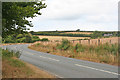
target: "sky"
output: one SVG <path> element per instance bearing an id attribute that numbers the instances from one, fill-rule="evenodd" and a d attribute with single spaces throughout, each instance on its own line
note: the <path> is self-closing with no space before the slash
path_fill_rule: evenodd
<path id="1" fill-rule="evenodd" d="M 43 14 L 32 19 L 28 19 L 33 21 L 32 22 L 34 26 L 35 27 L 29 29 L 32 31 L 52 31 L 59 30 L 57 31 L 68 30 L 75 30 L 80 29 L 82 31 L 116 31 L 118 30 L 118 3 L 120 0 L 47 0 L 43 2 L 45 2 L 47 6 L 47 8 L 41 9 L 41 13 Z"/>

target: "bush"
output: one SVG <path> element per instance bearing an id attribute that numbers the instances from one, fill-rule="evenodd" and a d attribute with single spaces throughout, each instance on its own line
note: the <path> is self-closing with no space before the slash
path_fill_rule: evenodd
<path id="1" fill-rule="evenodd" d="M 66 39 L 62 39 L 62 44 L 58 44 L 57 47 L 59 49 L 67 50 L 70 46 L 70 42 Z"/>
<path id="2" fill-rule="evenodd" d="M 74 48 L 77 52 L 84 52 L 85 51 L 85 47 L 84 46 L 80 44 L 76 44 Z"/>
<path id="3" fill-rule="evenodd" d="M 5 57 L 13 57 L 14 56 L 13 51 L 9 52 L 8 50 L 2 50 L 2 56 Z"/>
<path id="4" fill-rule="evenodd" d="M 29 34 L 25 34 L 26 40 L 25 42 L 27 43 L 31 43 L 32 41 L 32 39 L 30 35 Z"/>
<path id="5" fill-rule="evenodd" d="M 13 51 L 9 51 L 6 49 L 7 50 L 2 50 L 2 56 L 5 57 L 15 57 L 19 58 L 21 55 L 21 53 L 19 51 L 15 52 L 12 50 Z"/>
<path id="6" fill-rule="evenodd" d="M 92 39 L 99 38 L 103 37 L 104 32 L 94 31 L 92 35 L 91 33 L 91 37 Z"/>
<path id="7" fill-rule="evenodd" d="M 15 41 L 13 35 L 10 36 L 10 34 L 7 38 L 3 39 L 4 41 L 4 43 L 15 43 Z"/>
<path id="8" fill-rule="evenodd" d="M 36 45 L 35 43 L 35 46 L 39 46 L 40 44 L 41 43 L 37 43 Z"/>
<path id="9" fill-rule="evenodd" d="M 49 41 L 48 38 L 44 38 L 39 41 Z"/>
<path id="10" fill-rule="evenodd" d="M 14 35 L 16 34 L 10 35 L 2 40 L 4 44 L 5 43 L 30 43 L 38 41 L 40 41 L 39 37 L 37 36 L 32 36 L 32 38 L 29 34 L 25 33 L 27 34 L 23 33 L 25 34 L 20 34 Z M 43 41 L 47 41 L 49 40 L 43 39 Z"/>
<path id="11" fill-rule="evenodd" d="M 25 65 L 25 64 L 17 59 L 12 58 L 15 57 L 19 58 L 21 54 L 20 53 L 19 51 L 17 52 L 5 50 L 2 50 L 2 55 L 3 59 L 7 59 L 8 60 L 10 65 L 16 67 L 24 67 Z"/>
<path id="12" fill-rule="evenodd" d="M 111 44 L 111 45 L 107 43 L 103 46 L 104 50 L 105 50 L 110 53 L 116 55 L 118 51 L 118 44 Z"/>
<path id="13" fill-rule="evenodd" d="M 32 36 L 33 39 L 39 39 L 39 37 L 37 36 Z"/>
<path id="14" fill-rule="evenodd" d="M 37 36 L 33 36 L 32 38 L 32 42 L 40 41 L 39 37 Z"/>
<path id="15" fill-rule="evenodd" d="M 22 38 L 23 36 L 24 38 L 23 34 L 19 34 L 15 37 L 18 39 Z"/>

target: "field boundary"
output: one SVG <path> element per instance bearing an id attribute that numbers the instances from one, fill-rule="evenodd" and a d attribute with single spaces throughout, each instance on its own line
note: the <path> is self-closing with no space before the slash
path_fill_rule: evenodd
<path id="1" fill-rule="evenodd" d="M 98 45 L 107 43 L 110 44 L 117 44 L 119 41 L 120 40 L 119 37 L 110 37 L 112 38 L 108 38 L 94 39 L 80 40 L 69 40 L 72 44 L 73 42 L 73 45 L 79 44 L 86 45 Z M 43 43 L 45 45 L 50 44 L 54 43 L 53 44 L 61 43 L 61 41 L 44 41 L 46 42 L 40 41 L 38 41 L 32 44 Z"/>

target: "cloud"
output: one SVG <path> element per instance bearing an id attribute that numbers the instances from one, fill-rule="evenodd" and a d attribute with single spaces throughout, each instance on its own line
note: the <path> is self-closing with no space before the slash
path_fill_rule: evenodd
<path id="1" fill-rule="evenodd" d="M 76 18 L 77 19 L 79 18 L 77 17 L 82 17 L 84 15 L 103 15 L 107 14 L 106 15 L 115 13 L 117 9 L 117 2 L 120 0 L 51 0 L 53 1 L 49 0 L 45 3 L 47 4 L 47 8 L 42 10 L 43 15 L 44 13 L 43 17 L 47 19 L 60 19 L 61 21 L 62 17 L 64 19 L 69 19 L 71 20 Z"/>
<path id="2" fill-rule="evenodd" d="M 64 26 L 63 29 L 72 29 L 81 28 L 85 29 L 85 28 L 89 30 L 90 28 L 90 30 L 94 29 L 93 30 L 97 29 L 104 30 L 104 29 L 107 30 L 107 28 L 111 29 L 117 29 L 118 13 L 118 1 L 120 0 L 46 0 L 47 8 L 41 10 L 42 13 L 43 14 L 37 17 L 32 20 L 35 27 L 42 26 L 44 26 L 39 29 L 47 29 L 47 26 L 50 29 L 49 25 L 50 26 L 55 26 L 52 28 L 57 29 L 61 29 L 57 27 Z M 77 25 L 80 27 L 75 27 L 73 26 Z M 46 28 L 42 28 L 45 26 L 46 26 Z M 69 26 L 71 27 L 66 27 Z M 84 27 L 87 26 L 89 27 Z M 98 26 L 100 27 L 95 27 Z M 38 30 L 37 28 L 36 30 Z M 113 28 L 114 27 L 116 28 Z"/>

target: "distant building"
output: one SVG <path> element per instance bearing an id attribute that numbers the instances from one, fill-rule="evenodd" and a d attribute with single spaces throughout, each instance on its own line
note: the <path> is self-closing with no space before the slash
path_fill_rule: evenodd
<path id="1" fill-rule="evenodd" d="M 105 38 L 107 36 L 113 36 L 113 34 L 104 34 Z"/>

